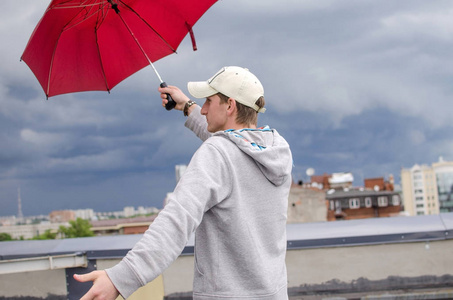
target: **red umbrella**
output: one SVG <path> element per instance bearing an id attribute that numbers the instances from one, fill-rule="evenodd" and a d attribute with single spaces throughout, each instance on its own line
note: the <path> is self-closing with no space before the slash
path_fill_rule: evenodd
<path id="1" fill-rule="evenodd" d="M 33 33 L 21 58 L 31 69 L 40 83 L 47 97 L 67 93 L 85 91 L 109 91 L 120 82 L 142 68 L 151 65 L 159 78 L 161 85 L 165 85 L 152 63 L 163 57 L 175 52 L 184 37 L 190 33 L 194 50 L 196 49 L 192 28 L 201 16 L 217 1 L 214 0 L 52 0 Z"/>

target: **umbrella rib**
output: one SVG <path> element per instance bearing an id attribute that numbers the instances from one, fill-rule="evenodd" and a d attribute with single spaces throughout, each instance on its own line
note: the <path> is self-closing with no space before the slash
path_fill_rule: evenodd
<path id="1" fill-rule="evenodd" d="M 110 90 L 108 82 L 106 76 L 104 66 L 102 59 L 102 57 L 100 53 L 100 50 L 98 41 L 98 37 L 97 30 L 95 30 L 96 32 L 95 37 L 96 35 L 96 43 L 97 51 L 98 53 L 101 66 L 102 73 L 106 88 L 107 92 L 110 93 Z"/>
<path id="2" fill-rule="evenodd" d="M 54 9 L 67 8 L 64 6 L 66 3 L 70 3 L 73 1 L 71 0 L 67 0 L 62 2 L 61 2 L 52 6 L 49 6 L 49 11 L 50 9 Z M 78 7 L 81 5 L 77 5 L 74 7 Z M 69 5 L 68 7 L 70 7 Z M 71 6 L 72 8 L 72 5 Z"/>
<path id="3" fill-rule="evenodd" d="M 171 50 L 175 53 L 176 53 L 176 49 L 175 49 L 166 41 L 164 37 L 160 34 L 144 19 L 140 16 L 140 14 L 136 12 L 133 8 L 128 5 L 121 0 L 119 0 L 120 3 L 126 7 L 132 12 L 148 26 Z M 123 21 L 123 22 L 125 21 L 121 18 Z M 130 31 L 129 27 L 128 30 Z M 184 0 L 180 0 L 182 1 Z"/>
<path id="4" fill-rule="evenodd" d="M 99 60 L 101 65 L 102 74 L 106 88 L 107 92 L 110 93 L 110 89 L 105 72 L 105 70 L 102 58 L 98 40 L 98 28 L 100 27 L 100 23 L 102 23 L 105 19 L 109 10 L 107 10 L 107 12 L 102 14 L 100 19 L 99 16 L 100 15 L 98 12 L 98 19 L 97 19 L 95 28 L 96 44 L 97 52 L 99 56 Z M 103 12 L 104 12 L 104 10 L 100 10 Z"/>
<path id="5" fill-rule="evenodd" d="M 79 8 L 90 7 L 97 6 L 100 4 L 98 3 L 94 3 L 92 4 L 75 5 L 70 5 L 64 6 L 60 4 L 57 6 L 52 7 L 52 9 L 62 9 L 75 8 Z"/>
<path id="6" fill-rule="evenodd" d="M 152 64 L 152 63 L 150 59 L 137 39 L 134 34 L 125 21 L 122 17 L 120 13 L 117 13 L 117 14 L 127 29 L 131 35 L 142 52 L 150 64 Z"/>
<path id="7" fill-rule="evenodd" d="M 54 48 L 53 51 L 49 68 L 49 73 L 48 78 L 46 91 L 46 95 L 47 99 L 48 99 L 50 91 L 50 84 L 53 67 L 54 60 L 57 47 L 58 47 L 58 41 L 59 41 L 61 36 L 63 32 L 63 29 L 60 33 Z"/>
<path id="8" fill-rule="evenodd" d="M 140 49 L 142 53 L 145 57 L 157 76 L 160 82 L 163 83 L 163 81 L 160 75 L 149 57 L 138 40 L 135 36 L 134 34 L 120 14 L 118 10 L 117 13 L 117 14 L 129 32 L 133 38 Z"/>

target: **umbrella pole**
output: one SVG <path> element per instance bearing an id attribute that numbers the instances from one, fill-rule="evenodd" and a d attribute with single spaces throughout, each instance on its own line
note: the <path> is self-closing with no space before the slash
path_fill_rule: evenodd
<path id="1" fill-rule="evenodd" d="M 138 40 L 135 36 L 130 28 L 127 24 L 122 17 L 118 8 L 118 5 L 111 0 L 107 0 L 112 6 L 112 8 L 120 18 L 123 23 L 126 27 L 129 32 L 134 39 L 136 43 L 156 74 L 160 82 L 160 87 L 167 87 L 167 83 L 163 81 L 157 70 L 151 61 L 146 53 Z M 171 95 L 167 93 L 166 95 L 167 97 L 167 101 L 168 101 L 165 107 L 167 110 L 171 110 L 176 106 L 176 102 L 172 99 Z"/>

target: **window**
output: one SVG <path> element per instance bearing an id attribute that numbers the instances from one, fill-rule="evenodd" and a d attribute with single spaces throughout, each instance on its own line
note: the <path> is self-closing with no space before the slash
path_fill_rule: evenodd
<path id="1" fill-rule="evenodd" d="M 379 207 L 383 207 L 388 206 L 388 200 L 387 196 L 379 196 L 378 199 L 378 205 Z"/>
<path id="2" fill-rule="evenodd" d="M 372 201 L 371 197 L 366 197 L 365 200 L 365 205 L 367 208 L 372 207 Z"/>
<path id="3" fill-rule="evenodd" d="M 331 211 L 335 210 L 335 205 L 334 201 L 330 201 L 330 210 L 333 210 Z"/>
<path id="4" fill-rule="evenodd" d="M 400 199 L 398 195 L 393 195 L 392 198 L 392 203 L 394 206 L 398 206 L 400 203 Z"/>
<path id="5" fill-rule="evenodd" d="M 360 208 L 360 199 L 358 198 L 353 198 L 349 199 L 349 207 L 352 209 L 356 209 Z"/>

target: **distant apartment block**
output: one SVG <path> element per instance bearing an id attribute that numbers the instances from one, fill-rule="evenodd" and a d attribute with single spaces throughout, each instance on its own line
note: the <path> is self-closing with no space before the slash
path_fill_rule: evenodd
<path id="1" fill-rule="evenodd" d="M 76 220 L 76 218 L 75 211 L 71 210 L 60 210 L 58 211 L 52 211 L 49 215 L 50 222 L 53 223 L 69 222 L 70 221 Z"/>
<path id="2" fill-rule="evenodd" d="M 131 218 L 131 217 L 147 215 L 156 214 L 160 211 L 155 207 L 146 207 L 140 206 L 136 209 L 132 206 L 126 206 L 128 207 L 124 207 L 122 215 L 120 215 L 120 217 Z"/>
<path id="3" fill-rule="evenodd" d="M 432 164 L 431 166 L 427 165 L 415 165 L 411 168 L 401 170 L 401 180 L 404 203 L 404 208 L 407 213 L 412 216 L 419 215 L 431 215 L 446 212 L 453 212 L 453 162 L 444 161 L 441 156 L 438 162 Z"/>
<path id="4" fill-rule="evenodd" d="M 176 179 L 176 183 L 178 183 L 180 179 L 186 170 L 187 169 L 187 165 L 182 164 L 180 165 L 175 165 L 175 171 Z"/>
<path id="5" fill-rule="evenodd" d="M 95 213 L 93 209 L 79 209 L 77 210 L 63 210 L 53 211 L 49 214 L 49 218 L 50 222 L 54 223 L 63 222 L 67 222 L 75 220 L 78 218 L 89 220 L 95 219 Z"/>
<path id="6" fill-rule="evenodd" d="M 124 217 L 127 218 L 133 217 L 135 214 L 135 208 L 132 206 L 127 206 L 129 207 L 124 207 L 123 211 L 124 213 Z"/>
<path id="7" fill-rule="evenodd" d="M 79 218 L 86 220 L 91 220 L 95 218 L 95 214 L 93 209 L 79 209 L 74 211 L 75 213 L 75 217 L 76 219 Z"/>
<path id="8" fill-rule="evenodd" d="M 432 166 L 436 175 L 436 179 L 438 195 L 439 205 L 439 210 L 441 213 L 448 212 L 453 212 L 453 161 L 444 161 L 442 157 L 441 157 L 438 162 L 432 164 Z"/>

